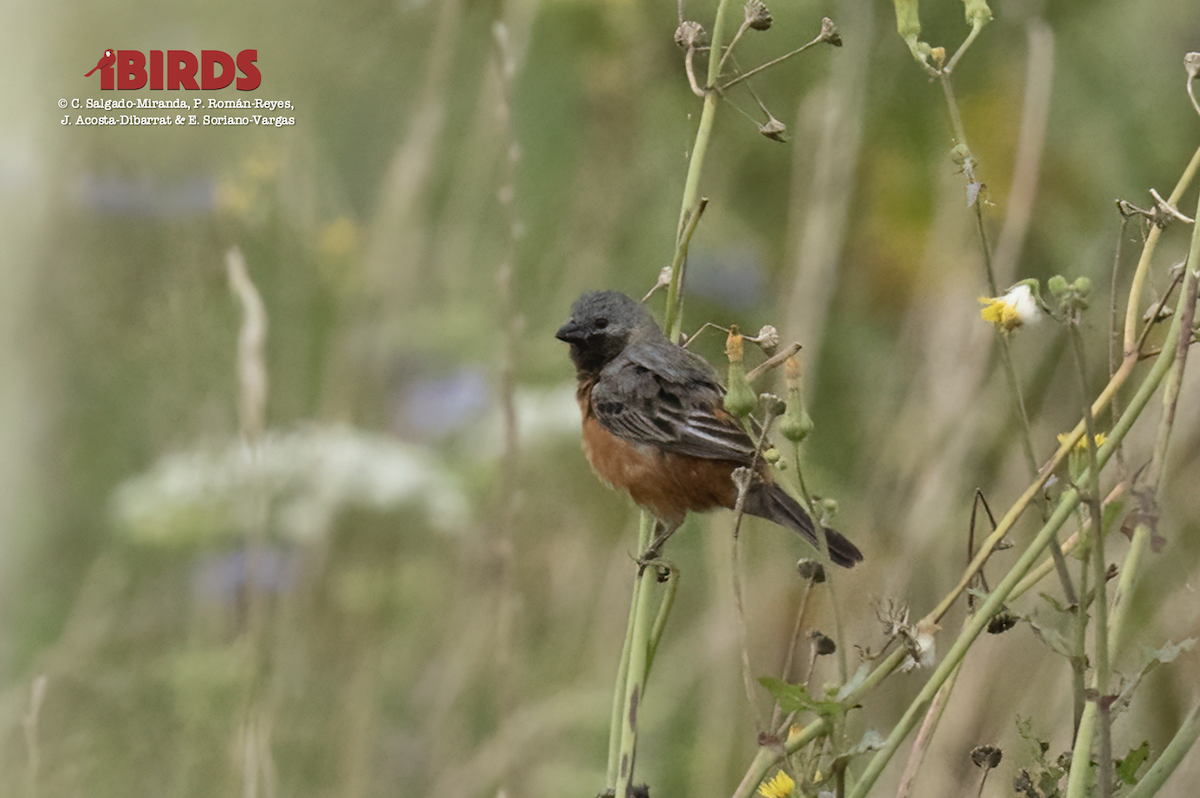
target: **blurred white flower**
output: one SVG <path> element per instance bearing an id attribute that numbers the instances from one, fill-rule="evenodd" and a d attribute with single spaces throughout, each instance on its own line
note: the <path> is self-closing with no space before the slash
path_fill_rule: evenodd
<path id="1" fill-rule="evenodd" d="M 148 471 L 124 481 L 113 494 L 112 507 L 115 518 L 134 540 L 172 544 L 242 536 L 262 506 L 270 507 L 271 537 L 301 541 L 315 539 L 326 533 L 340 512 L 354 508 L 385 512 L 409 507 L 422 515 L 432 526 L 447 530 L 463 529 L 469 518 L 468 502 L 456 479 L 429 450 L 380 434 L 343 426 L 315 427 L 288 433 L 267 433 L 256 450 L 238 441 L 165 455 Z"/>

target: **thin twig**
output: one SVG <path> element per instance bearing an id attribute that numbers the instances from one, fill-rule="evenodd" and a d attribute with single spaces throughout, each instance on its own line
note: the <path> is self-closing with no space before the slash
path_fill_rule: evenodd
<path id="1" fill-rule="evenodd" d="M 785 362 L 788 358 L 793 356 L 800 351 L 801 345 L 797 342 L 793 342 L 748 372 L 746 376 L 748 381 L 752 382 L 765 373 L 777 367 Z"/>
<path id="2" fill-rule="evenodd" d="M 817 37 L 796 49 L 739 75 L 717 88 L 717 92 L 724 92 L 760 72 L 778 64 L 796 55 L 825 40 L 824 35 L 818 35 Z"/>

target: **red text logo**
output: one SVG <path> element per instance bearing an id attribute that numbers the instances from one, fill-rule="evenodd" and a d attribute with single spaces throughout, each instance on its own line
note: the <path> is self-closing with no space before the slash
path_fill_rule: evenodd
<path id="1" fill-rule="evenodd" d="M 190 51 L 176 50 L 151 50 L 148 54 L 140 51 L 108 49 L 88 75 L 100 70 L 101 90 L 136 90 L 148 87 L 152 90 L 221 90 L 236 82 L 236 89 L 240 91 L 252 91 L 261 85 L 261 73 L 255 64 L 258 50 L 241 50 L 236 57 L 219 50 L 202 50 L 198 57 Z"/>

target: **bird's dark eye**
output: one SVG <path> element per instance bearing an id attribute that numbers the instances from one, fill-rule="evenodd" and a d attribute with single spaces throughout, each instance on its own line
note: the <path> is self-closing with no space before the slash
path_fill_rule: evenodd
<path id="1" fill-rule="evenodd" d="M 597 329 L 604 329 L 608 326 L 609 322 L 607 318 L 602 317 L 595 320 L 595 325 Z"/>

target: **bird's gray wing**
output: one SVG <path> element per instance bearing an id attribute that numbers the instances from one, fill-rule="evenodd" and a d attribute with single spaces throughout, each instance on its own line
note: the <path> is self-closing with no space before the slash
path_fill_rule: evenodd
<path id="1" fill-rule="evenodd" d="M 728 460 L 749 465 L 753 460 L 755 446 L 737 419 L 723 409 L 723 391 L 704 362 L 685 350 L 665 341 L 655 346 L 636 342 L 603 370 L 592 390 L 591 404 L 598 421 L 613 434 L 635 443 L 652 445 L 665 451 L 708 459 Z"/>

